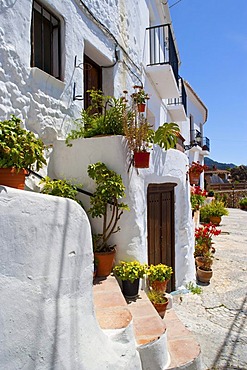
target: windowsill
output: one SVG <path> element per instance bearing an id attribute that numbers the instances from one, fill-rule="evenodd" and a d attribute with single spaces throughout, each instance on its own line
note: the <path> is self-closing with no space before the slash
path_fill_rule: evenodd
<path id="1" fill-rule="evenodd" d="M 36 83 L 40 83 L 42 86 L 44 83 L 48 86 L 46 87 L 50 86 L 51 88 L 55 88 L 54 87 L 59 90 L 64 90 L 64 89 L 66 85 L 64 81 L 59 80 L 53 76 L 40 69 L 36 67 L 31 67 L 30 69 L 32 78 L 34 79 Z"/>

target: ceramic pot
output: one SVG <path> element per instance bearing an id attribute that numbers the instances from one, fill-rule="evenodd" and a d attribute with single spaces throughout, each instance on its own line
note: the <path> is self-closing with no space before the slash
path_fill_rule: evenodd
<path id="1" fill-rule="evenodd" d="M 210 223 L 211 221 L 214 225 L 218 226 L 219 225 L 221 221 L 221 217 L 219 216 L 211 216 L 210 219 Z"/>
<path id="2" fill-rule="evenodd" d="M 193 173 L 189 173 L 190 184 L 193 185 L 195 184 L 196 186 L 198 183 L 200 178 L 200 174 Z"/>
<path id="3" fill-rule="evenodd" d="M 164 318 L 165 314 L 169 301 L 166 297 L 166 302 L 164 303 L 156 303 L 152 302 L 153 305 L 159 314 L 161 318 Z"/>
<path id="4" fill-rule="evenodd" d="M 138 112 L 143 113 L 144 113 L 146 108 L 146 104 L 144 103 L 139 103 L 137 106 Z"/>
<path id="5" fill-rule="evenodd" d="M 22 169 L 18 170 L 14 168 L 0 168 L 0 185 L 3 185 L 22 190 L 24 190 L 25 184 L 25 177 L 28 173 L 26 170 Z"/>
<path id="6" fill-rule="evenodd" d="M 109 252 L 96 252 L 94 253 L 94 257 L 97 261 L 97 277 L 104 277 L 109 276 L 112 270 L 116 252 L 115 248 L 114 250 L 113 250 Z"/>
<path id="7" fill-rule="evenodd" d="M 151 287 L 155 290 L 162 293 L 165 293 L 167 288 L 167 284 L 169 280 L 160 281 L 156 280 L 151 283 Z"/>
<path id="8" fill-rule="evenodd" d="M 205 283 L 209 283 L 211 278 L 212 278 L 213 272 L 212 270 L 206 271 L 201 269 L 203 268 L 199 267 L 197 269 L 197 279 L 201 282 Z"/>
<path id="9" fill-rule="evenodd" d="M 122 291 L 124 296 L 128 299 L 132 299 L 137 297 L 138 296 L 139 288 L 139 283 L 140 279 L 135 279 L 133 283 L 129 280 L 123 280 L 122 283 Z"/>
<path id="10" fill-rule="evenodd" d="M 134 166 L 137 168 L 149 168 L 149 163 L 150 153 L 148 152 L 134 152 Z"/>
<path id="11" fill-rule="evenodd" d="M 203 266 L 204 264 L 204 257 L 202 256 L 199 256 L 195 257 L 196 266 L 199 267 Z"/>

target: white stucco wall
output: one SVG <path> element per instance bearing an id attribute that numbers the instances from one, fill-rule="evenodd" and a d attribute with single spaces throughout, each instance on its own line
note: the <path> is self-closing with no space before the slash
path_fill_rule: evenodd
<path id="1" fill-rule="evenodd" d="M 141 370 L 139 355 L 136 350 L 132 328 L 116 341 L 112 340 L 101 331 L 95 318 L 92 295 L 92 283 L 93 261 L 90 226 L 86 214 L 76 202 L 67 199 L 12 189 L 0 185 L 0 293 L 1 297 L 0 312 L 0 369 L 9 370 L 33 369 L 38 370 L 89 370 L 122 369 Z"/>
<path id="2" fill-rule="evenodd" d="M 128 152 L 125 138 L 121 136 L 111 136 L 75 140 L 71 148 L 67 147 L 62 140 L 56 142 L 54 148 L 49 168 L 49 175 L 53 178 L 64 178 L 71 179 L 75 182 L 83 184 L 83 188 L 88 191 L 94 192 L 94 182 L 86 176 L 89 163 L 103 162 L 110 168 L 122 176 L 126 189 L 126 198 L 122 199 L 129 205 L 131 211 L 125 211 L 120 220 L 121 231 L 114 235 L 111 242 L 117 245 L 117 260 L 136 259 L 147 263 L 147 187 L 149 183 L 164 183 L 169 182 L 176 183 L 175 192 L 175 215 L 176 283 L 177 287 L 195 278 L 193 251 L 194 235 L 189 196 L 189 184 L 185 177 L 188 169 L 188 161 L 185 155 L 180 151 L 171 149 L 167 151 L 162 151 L 159 146 L 155 146 L 151 152 L 150 168 L 137 170 L 131 166 L 128 173 L 129 163 Z M 93 231 L 101 232 L 101 221 L 92 219 Z M 87 196 L 80 196 L 87 210 L 89 206 L 89 200 Z"/>

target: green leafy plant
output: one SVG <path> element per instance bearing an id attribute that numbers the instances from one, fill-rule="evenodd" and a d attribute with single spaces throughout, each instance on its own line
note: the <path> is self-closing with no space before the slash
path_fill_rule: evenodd
<path id="1" fill-rule="evenodd" d="M 85 111 L 84 108 L 81 112 L 81 118 L 74 122 L 76 128 L 71 130 L 71 132 L 67 135 L 66 142 L 67 146 L 72 146 L 71 141 L 75 139 L 82 138 L 86 138 L 93 137 L 99 135 L 123 135 L 123 115 L 126 114 L 126 106 L 123 98 L 117 99 L 113 97 L 103 95 L 102 91 L 98 90 L 89 90 L 91 102 L 91 104 Z"/>
<path id="2" fill-rule="evenodd" d="M 201 294 L 202 292 L 202 288 L 198 286 L 193 284 L 193 282 L 189 282 L 186 286 L 186 288 L 190 291 L 191 291 L 192 294 Z"/>
<path id="3" fill-rule="evenodd" d="M 148 291 L 147 295 L 150 301 L 155 304 L 159 304 L 166 303 L 168 299 L 163 293 L 157 291 L 152 289 L 153 290 Z"/>
<path id="4" fill-rule="evenodd" d="M 179 126 L 175 123 L 171 122 L 170 124 L 166 122 L 156 130 L 151 138 L 151 140 L 154 144 L 158 144 L 161 148 L 167 150 L 171 148 L 175 148 L 177 142 L 178 136 L 177 136 L 180 131 Z"/>
<path id="5" fill-rule="evenodd" d="M 173 272 L 172 267 L 166 266 L 168 265 L 162 264 L 161 263 L 156 265 L 151 264 L 148 268 L 147 273 L 150 283 L 157 280 L 162 282 L 166 280 L 170 280 Z"/>
<path id="6" fill-rule="evenodd" d="M 109 244 L 109 239 L 113 233 L 115 233 L 121 229 L 117 225 L 124 210 L 129 210 L 128 204 L 120 203 L 117 200 L 125 196 L 125 187 L 122 180 L 122 177 L 112 170 L 108 169 L 104 163 L 98 162 L 97 163 L 88 165 L 88 176 L 96 182 L 96 189 L 94 193 L 90 198 L 91 206 L 89 212 L 93 218 L 98 217 L 103 219 L 102 233 L 98 234 L 94 236 L 94 250 L 98 252 L 109 251 L 113 249 Z"/>
<path id="7" fill-rule="evenodd" d="M 13 115 L 11 115 L 11 119 L 2 121 L 0 121 L 0 168 L 7 168 L 24 169 L 28 170 L 35 164 L 34 168 L 38 170 L 47 163 L 44 157 L 44 151 L 45 147 L 41 139 L 35 137 L 34 133 L 25 129 L 21 127 L 22 120 Z"/>
<path id="8" fill-rule="evenodd" d="M 247 206 L 247 197 L 243 197 L 241 200 L 240 198 L 239 205 L 241 209 L 245 209 Z"/>
<path id="9" fill-rule="evenodd" d="M 57 180 L 53 180 L 47 176 L 39 182 L 43 185 L 43 187 L 40 193 L 56 196 L 67 198 L 71 199 L 75 201 L 83 207 L 82 203 L 77 197 L 78 192 L 77 187 L 79 187 L 79 185 L 74 185 L 68 181 L 59 179 Z"/>
<path id="10" fill-rule="evenodd" d="M 212 216 L 220 216 L 218 217 L 227 216 L 229 213 L 227 209 L 226 210 L 224 203 L 221 201 L 213 200 L 212 202 L 202 207 L 201 210 L 202 212 L 202 208 L 209 219 Z"/>
<path id="11" fill-rule="evenodd" d="M 120 261 L 120 264 L 115 266 L 113 270 L 113 271 L 122 281 L 128 280 L 133 283 L 136 279 L 141 278 L 145 275 L 147 270 L 147 266 L 146 264 L 142 264 L 138 261 L 134 261 L 128 262 L 124 261 Z"/>

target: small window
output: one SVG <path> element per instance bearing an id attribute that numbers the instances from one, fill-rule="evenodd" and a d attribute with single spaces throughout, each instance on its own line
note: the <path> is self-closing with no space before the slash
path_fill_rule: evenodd
<path id="1" fill-rule="evenodd" d="M 31 38 L 32 42 L 31 59 L 31 66 L 39 68 L 51 75 L 61 80 L 61 68 L 60 45 L 60 20 L 46 8 L 38 2 L 34 0 L 33 4 L 32 17 Z"/>

